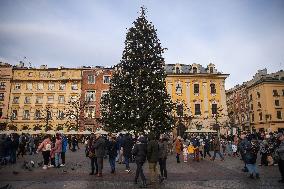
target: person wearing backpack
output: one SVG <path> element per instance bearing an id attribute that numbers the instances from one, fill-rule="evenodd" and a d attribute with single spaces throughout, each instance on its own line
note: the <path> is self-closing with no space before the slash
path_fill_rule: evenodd
<path id="1" fill-rule="evenodd" d="M 41 151 L 43 156 L 44 162 L 44 164 L 43 169 L 46 170 L 49 162 L 51 147 L 51 142 L 50 137 L 49 135 L 45 135 L 44 138 L 43 142 L 40 144 L 37 150 L 37 153 Z"/>

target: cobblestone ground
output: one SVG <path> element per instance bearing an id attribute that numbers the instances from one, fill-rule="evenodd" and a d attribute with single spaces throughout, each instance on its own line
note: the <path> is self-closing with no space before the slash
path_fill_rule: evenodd
<path id="1" fill-rule="evenodd" d="M 52 168 L 43 171 L 37 164 L 43 160 L 41 154 L 31 155 L 27 155 L 23 158 L 19 159 L 16 165 L 9 165 L 0 168 L 0 189 L 9 183 L 12 189 L 22 188 L 29 189 L 53 189 L 68 188 L 72 189 L 78 188 L 83 189 L 96 188 L 100 189 L 111 188 L 119 189 L 120 188 L 127 189 L 140 188 L 133 183 L 136 165 L 132 162 L 131 166 L 132 170 L 129 174 L 125 172 L 125 168 L 123 164 L 117 164 L 117 170 L 115 175 L 111 174 L 109 164 L 106 158 L 104 164 L 103 177 L 99 178 L 89 174 L 89 159 L 84 156 L 84 150 L 82 149 L 75 152 L 67 151 L 66 158 L 66 167 L 58 169 Z M 189 189 L 226 188 L 232 189 L 237 188 L 250 188 L 254 189 L 259 188 L 284 188 L 284 185 L 277 182 L 280 175 L 278 170 L 278 166 L 258 167 L 261 175 L 261 180 L 249 179 L 247 174 L 241 171 L 243 165 L 239 158 L 227 157 L 222 163 L 218 157 L 214 162 L 207 159 L 197 162 L 191 161 L 184 163 L 177 164 L 174 155 L 170 155 L 167 162 L 168 175 L 168 179 L 156 188 L 163 188 L 172 189 L 176 188 Z M 29 170 L 22 167 L 24 161 L 31 161 L 32 159 L 35 163 L 35 167 Z M 147 178 L 149 178 L 147 162 L 144 166 L 144 170 Z M 148 188 L 154 188 L 152 185 Z"/>

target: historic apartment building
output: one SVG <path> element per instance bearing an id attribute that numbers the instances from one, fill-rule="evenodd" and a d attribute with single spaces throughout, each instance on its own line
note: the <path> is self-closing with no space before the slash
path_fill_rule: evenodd
<path id="1" fill-rule="evenodd" d="M 266 75 L 248 87 L 249 102 L 251 123 L 252 127 L 252 130 L 261 131 L 265 131 L 270 132 L 284 130 L 284 109 L 283 111 L 284 105 L 284 71 L 280 71 L 273 74 Z"/>
<path id="2" fill-rule="evenodd" d="M 226 90 L 228 108 L 229 110 L 230 124 L 239 127 L 240 130 L 257 131 L 264 131 L 268 132 L 280 130 L 284 129 L 283 106 L 284 108 L 284 73 L 282 70 L 275 73 L 267 74 L 267 70 L 263 69 L 258 71 L 252 79 L 227 91 Z"/>
<path id="3" fill-rule="evenodd" d="M 111 79 L 112 75 L 112 69 L 100 67 L 96 67 L 88 70 L 84 70 L 82 76 L 82 91 L 81 100 L 82 104 L 85 104 L 84 110 L 85 109 L 83 117 L 83 124 L 85 128 L 86 129 L 90 130 L 95 131 L 95 129 L 101 127 L 99 120 L 101 116 L 101 112 L 100 107 L 101 98 L 108 92 Z"/>
<path id="4" fill-rule="evenodd" d="M 249 107 L 248 102 L 249 100 L 247 88 L 247 84 L 243 83 L 242 85 L 238 85 L 231 89 L 226 91 L 227 100 L 228 114 L 231 126 L 243 130 L 250 130 L 249 111 Z"/>
<path id="5" fill-rule="evenodd" d="M 0 62 L 0 129 L 2 130 L 6 129 L 6 127 L 8 123 L 10 118 L 8 112 L 9 106 L 10 90 L 10 86 L 11 86 L 10 82 L 12 78 L 12 66 L 6 63 L 4 63 Z"/>
<path id="6" fill-rule="evenodd" d="M 176 103 L 177 107 L 175 114 L 175 119 L 180 120 L 179 124 L 183 124 L 185 128 L 198 129 L 212 129 L 217 120 L 218 124 L 221 126 L 227 126 L 228 118 L 225 90 L 225 80 L 230 74 L 223 74 L 217 71 L 214 64 L 210 64 L 205 68 L 200 65 L 195 63 L 191 65 L 179 64 L 168 64 L 164 67 L 167 75 L 166 80 L 167 93 L 170 95 L 173 102 Z M 226 132 L 223 128 L 220 132 Z"/>
<path id="7" fill-rule="evenodd" d="M 81 94 L 81 87 L 82 73 L 81 69 L 58 67 L 60 68 L 48 68 L 44 65 L 37 69 L 24 67 L 24 64 L 13 68 L 13 76 L 11 82 L 11 88 L 9 114 L 12 118 L 11 126 L 12 125 L 16 126 L 18 130 L 35 129 L 44 129 L 47 124 L 49 129 L 58 130 L 65 130 L 77 120 L 67 119 L 65 115 L 68 108 L 68 102 L 71 100 L 75 100 L 79 98 Z"/>

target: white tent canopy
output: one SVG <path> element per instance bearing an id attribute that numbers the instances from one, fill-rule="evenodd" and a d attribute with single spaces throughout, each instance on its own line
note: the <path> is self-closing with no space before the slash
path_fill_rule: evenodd
<path id="1" fill-rule="evenodd" d="M 195 129 L 189 129 L 184 132 L 193 133 L 216 133 L 217 131 L 209 129 L 199 129 L 201 130 Z"/>
<path id="2" fill-rule="evenodd" d="M 87 130 L 83 131 L 82 131 L 77 134 L 79 134 L 88 135 L 92 133 L 91 131 Z"/>
<path id="3" fill-rule="evenodd" d="M 96 130 L 95 134 L 101 134 L 105 135 L 109 133 L 101 129 L 97 131 Z"/>

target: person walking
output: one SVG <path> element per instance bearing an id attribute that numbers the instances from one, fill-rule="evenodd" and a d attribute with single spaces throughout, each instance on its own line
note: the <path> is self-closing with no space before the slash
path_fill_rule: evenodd
<path id="1" fill-rule="evenodd" d="M 221 146 L 220 141 L 218 137 L 219 136 L 216 136 L 213 141 L 213 146 L 214 154 L 212 158 L 211 159 L 213 162 L 215 160 L 216 154 L 220 154 L 219 155 L 221 159 L 222 162 L 224 159 L 224 158 L 220 151 L 220 144 Z"/>
<path id="2" fill-rule="evenodd" d="M 284 137 L 283 133 L 279 133 L 277 136 L 277 138 L 280 142 L 280 144 L 278 148 L 276 150 L 276 152 L 275 152 L 279 159 L 278 164 L 279 170 L 281 175 L 281 179 L 277 182 L 284 183 Z"/>
<path id="3" fill-rule="evenodd" d="M 205 159 L 206 155 L 208 155 L 211 159 L 210 148 L 210 141 L 207 137 L 204 141 L 204 154 L 203 154 Z"/>
<path id="4" fill-rule="evenodd" d="M 160 172 L 161 180 L 163 180 L 167 179 L 167 168 L 166 164 L 168 152 L 168 142 L 166 137 L 161 137 L 161 140 L 159 142 L 159 160 Z"/>
<path id="5" fill-rule="evenodd" d="M 159 157 L 159 145 L 155 137 L 154 133 L 150 133 L 148 137 L 147 152 L 147 158 L 149 166 L 150 178 L 150 183 L 154 185 L 156 185 L 158 179 L 157 168 L 156 168 Z"/>
<path id="6" fill-rule="evenodd" d="M 93 174 L 97 175 L 98 173 L 98 167 L 97 158 L 95 154 L 95 151 L 94 144 L 96 140 L 96 138 L 94 134 L 91 134 L 91 136 L 87 142 L 86 151 L 86 156 L 90 158 L 91 162 L 91 173 L 90 171 L 89 175 L 95 175 Z M 95 174 L 94 172 L 95 170 Z"/>
<path id="7" fill-rule="evenodd" d="M 61 160 L 62 162 L 60 166 L 63 167 L 65 166 L 65 157 L 67 149 L 68 141 L 65 135 L 62 135 L 62 145 Z"/>
<path id="8" fill-rule="evenodd" d="M 42 153 L 42 155 L 44 160 L 44 164 L 43 169 L 45 169 L 46 171 L 49 162 L 51 147 L 51 142 L 50 137 L 49 135 L 45 135 L 44 138 L 43 142 L 40 144 L 37 150 L 37 153 L 41 151 Z"/>
<path id="9" fill-rule="evenodd" d="M 56 140 L 55 145 L 53 149 L 55 154 L 55 166 L 56 168 L 60 168 L 60 164 L 59 161 L 60 163 L 60 158 L 62 150 L 62 142 L 61 137 L 59 133 L 56 133 Z"/>
<path id="10" fill-rule="evenodd" d="M 258 141 L 257 141 L 255 137 L 251 135 L 251 141 L 245 147 L 245 153 L 244 158 L 245 156 L 245 162 L 248 169 L 249 175 L 250 173 L 249 178 L 253 179 L 255 173 L 256 178 L 259 179 L 259 173 L 256 164 L 257 156 L 259 149 Z"/>
<path id="11" fill-rule="evenodd" d="M 125 136 L 125 137 L 122 143 L 123 153 L 125 163 L 126 167 L 126 170 L 125 171 L 129 173 L 131 171 L 130 168 L 129 164 L 131 156 L 132 156 L 131 152 L 133 147 L 133 143 L 132 139 L 129 134 L 128 132 Z"/>
<path id="12" fill-rule="evenodd" d="M 241 160 L 243 160 L 245 165 L 244 164 L 244 168 L 241 170 L 244 172 L 248 172 L 248 169 L 246 165 L 245 158 L 245 147 L 249 145 L 248 139 L 245 132 L 244 131 L 241 135 L 241 142 L 239 144 L 238 148 L 240 152 L 241 156 Z"/>
<path id="13" fill-rule="evenodd" d="M 136 172 L 134 182 L 136 185 L 138 182 L 139 175 L 141 177 L 142 183 L 142 188 L 146 188 L 147 187 L 146 180 L 143 170 L 143 164 L 145 163 L 147 154 L 147 142 L 144 136 L 140 136 L 132 151 L 132 153 L 135 157 L 136 167 Z"/>
<path id="14" fill-rule="evenodd" d="M 174 144 L 175 145 L 176 157 L 177 163 L 180 163 L 180 155 L 182 151 L 183 147 L 181 140 L 181 138 L 182 137 L 178 136 Z"/>
<path id="15" fill-rule="evenodd" d="M 111 169 L 111 172 L 112 174 L 115 173 L 115 160 L 117 155 L 118 145 L 116 141 L 116 137 L 115 136 L 111 136 L 109 140 L 107 150 L 108 148 L 109 161 Z"/>
<path id="16" fill-rule="evenodd" d="M 100 133 L 97 133 L 96 136 L 96 140 L 94 144 L 95 153 L 97 160 L 98 168 L 98 172 L 97 176 L 100 177 L 102 177 L 103 161 L 103 160 L 105 153 L 105 146 L 106 148 L 105 143 L 106 145 L 105 141 L 106 140 L 102 137 Z"/>

